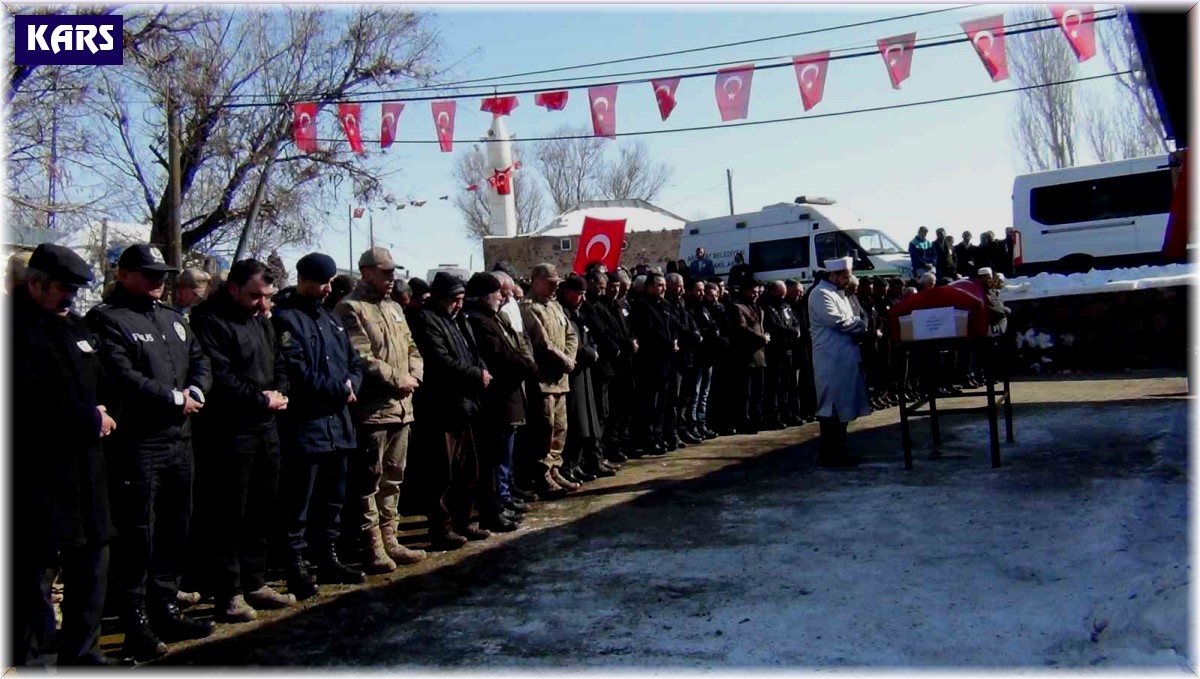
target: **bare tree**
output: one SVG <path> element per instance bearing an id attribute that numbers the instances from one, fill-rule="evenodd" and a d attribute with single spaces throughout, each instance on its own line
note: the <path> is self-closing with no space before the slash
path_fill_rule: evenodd
<path id="1" fill-rule="evenodd" d="M 1021 152 L 1026 169 L 1036 171 L 1073 166 L 1076 162 L 1076 93 L 1074 84 L 1043 87 L 1021 91 L 1016 102 L 1016 118 L 1013 131 L 1016 142 Z M 1076 77 L 1077 60 L 1058 29 L 1051 29 L 1029 32 L 1011 36 L 1008 43 L 1011 71 L 1017 85 L 1026 86 L 1065 81 Z M 1009 22 L 1020 23 L 1051 19 L 1048 12 L 1039 6 L 1028 5 L 1015 8 L 1008 17 Z"/>
<path id="2" fill-rule="evenodd" d="M 491 233 L 490 215 L 487 203 L 488 193 L 491 189 L 487 182 L 492 173 L 487 161 L 485 149 L 477 144 L 456 158 L 454 176 L 460 187 L 454 198 L 454 205 L 464 219 L 464 225 L 469 236 L 479 240 Z M 545 211 L 544 196 L 536 181 L 532 167 L 525 166 L 512 173 L 512 188 L 516 205 L 518 234 L 530 233 L 543 226 Z M 522 155 L 520 145 L 514 144 L 513 151 L 514 161 L 519 161 Z M 477 187 L 473 192 L 466 189 L 471 186 Z"/>
<path id="3" fill-rule="evenodd" d="M 1111 107 L 1117 141 L 1111 145 L 1119 148 L 1121 155 L 1107 159 L 1119 159 L 1144 156 L 1167 152 L 1164 127 L 1160 118 L 1153 90 L 1143 63 L 1132 25 L 1125 10 L 1121 9 L 1115 19 L 1098 23 L 1097 31 L 1101 50 L 1108 66 L 1119 75 L 1115 77 L 1122 106 Z"/>
<path id="4" fill-rule="evenodd" d="M 601 198 L 610 199 L 636 198 L 649 202 L 655 200 L 669 182 L 673 172 L 665 163 L 657 163 L 650 159 L 648 150 L 645 144 L 639 141 L 631 146 L 623 146 L 620 150 L 618 158 L 608 163 L 597 179 L 598 193 Z"/>
<path id="5" fill-rule="evenodd" d="M 583 127 L 561 127 L 548 135 L 554 139 L 536 142 L 534 153 L 535 164 L 544 182 L 550 198 L 557 212 L 562 213 L 582 201 L 593 199 L 599 194 L 598 178 L 603 172 L 606 139 L 591 136 L 591 130 Z"/>

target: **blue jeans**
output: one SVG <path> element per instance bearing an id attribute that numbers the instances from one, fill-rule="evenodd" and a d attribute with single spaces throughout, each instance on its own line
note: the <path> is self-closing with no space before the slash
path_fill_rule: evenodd
<path id="1" fill-rule="evenodd" d="M 693 381 L 689 398 L 687 413 L 688 425 L 702 427 L 706 426 L 706 417 L 707 403 L 711 386 L 713 371 L 712 366 L 704 367 L 697 367 L 692 369 Z"/>
<path id="2" fill-rule="evenodd" d="M 501 440 L 502 444 L 499 463 L 496 469 L 496 485 L 499 498 L 502 502 L 511 499 L 514 448 L 517 431 L 517 427 L 510 427 L 505 432 Z"/>

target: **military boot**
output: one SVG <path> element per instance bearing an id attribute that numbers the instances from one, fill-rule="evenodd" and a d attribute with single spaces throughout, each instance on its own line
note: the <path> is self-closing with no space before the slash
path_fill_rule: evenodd
<path id="1" fill-rule="evenodd" d="M 388 556 L 397 564 L 414 564 L 427 558 L 426 550 L 417 550 L 411 549 L 398 542 L 395 526 L 383 526 L 381 530 L 383 545 Z"/>
<path id="2" fill-rule="evenodd" d="M 167 653 L 167 645 L 158 638 L 150 628 L 147 614 L 144 606 L 139 605 L 128 610 L 120 616 L 124 635 L 124 639 L 121 653 L 122 657 L 131 657 L 138 661 L 145 661 L 161 657 Z"/>
<path id="3" fill-rule="evenodd" d="M 309 570 L 308 564 L 298 552 L 289 559 L 285 568 L 286 572 L 286 581 L 288 592 L 299 601 L 308 599 L 318 594 L 318 588 Z"/>
<path id="4" fill-rule="evenodd" d="M 340 561 L 335 547 L 329 546 L 322 554 L 322 559 L 317 565 L 317 579 L 322 584 L 363 584 L 366 580 L 365 573 L 347 567 Z"/>
<path id="5" fill-rule="evenodd" d="M 181 612 L 172 598 L 170 602 L 163 604 L 157 609 L 152 611 L 151 620 L 159 635 L 165 640 L 172 642 L 204 638 L 212 634 L 214 627 L 213 622 L 196 620 Z"/>
<path id="6" fill-rule="evenodd" d="M 371 574 L 381 574 L 394 572 L 396 568 L 396 564 L 386 552 L 380 529 L 375 527 L 363 533 L 362 540 L 363 561 L 362 565 L 364 572 Z"/>

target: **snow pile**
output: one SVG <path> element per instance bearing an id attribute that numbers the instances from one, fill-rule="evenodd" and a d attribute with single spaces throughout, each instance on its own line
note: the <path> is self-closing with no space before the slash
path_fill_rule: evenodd
<path id="1" fill-rule="evenodd" d="M 1042 273 L 1032 277 L 1016 277 L 1008 280 L 1001 294 L 1004 301 L 1017 301 L 1058 296 L 1127 291 L 1157 287 L 1165 287 L 1196 284 L 1200 279 L 1200 272 L 1195 265 L 1189 263 L 1096 271 L 1070 275 Z"/>

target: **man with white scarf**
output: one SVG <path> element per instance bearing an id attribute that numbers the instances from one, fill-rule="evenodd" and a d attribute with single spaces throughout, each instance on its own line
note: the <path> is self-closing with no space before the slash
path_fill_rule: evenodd
<path id="1" fill-rule="evenodd" d="M 861 463 L 864 458 L 848 455 L 846 448 L 846 434 L 849 421 L 871 413 L 866 385 L 862 369 L 858 338 L 867 330 L 863 320 L 856 318 L 844 290 L 852 275 L 852 257 L 825 261 L 828 277 L 813 288 L 808 301 L 809 320 L 813 350 L 813 366 L 818 406 L 816 414 L 820 423 L 819 465 L 823 467 L 848 467 Z"/>

